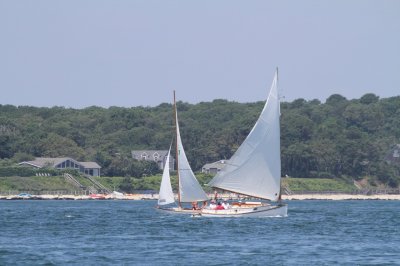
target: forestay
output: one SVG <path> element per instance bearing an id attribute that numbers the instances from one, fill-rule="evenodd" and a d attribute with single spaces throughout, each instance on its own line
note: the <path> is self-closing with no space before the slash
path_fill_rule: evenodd
<path id="1" fill-rule="evenodd" d="M 170 178 L 170 172 L 169 174 L 170 168 L 170 154 L 171 146 L 168 152 L 167 158 L 165 162 L 163 173 L 160 187 L 158 205 L 164 205 L 169 204 L 174 202 L 174 195 L 172 189 Z"/>
<path id="2" fill-rule="evenodd" d="M 281 165 L 280 156 L 280 125 L 279 121 L 280 111 L 280 104 L 277 87 L 278 79 L 278 74 L 276 73 L 270 90 L 268 98 L 260 116 L 255 125 L 245 140 L 232 157 L 229 162 L 209 183 L 210 186 L 251 196 L 267 199 L 274 201 L 278 199 L 280 191 Z"/>
<path id="3" fill-rule="evenodd" d="M 204 201 L 209 199 L 199 184 L 190 166 L 185 153 L 181 140 L 178 119 L 177 114 L 176 116 L 177 151 L 178 153 L 177 158 L 179 163 L 178 167 L 179 175 L 179 180 L 180 202 L 185 202 Z"/>

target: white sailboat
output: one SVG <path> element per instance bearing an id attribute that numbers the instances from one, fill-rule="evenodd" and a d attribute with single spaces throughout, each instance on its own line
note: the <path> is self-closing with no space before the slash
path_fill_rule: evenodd
<path id="1" fill-rule="evenodd" d="M 222 210 L 202 209 L 201 215 L 206 216 L 224 217 L 229 216 L 233 217 L 240 216 L 266 217 L 271 216 L 287 216 L 287 205 L 280 202 L 281 184 L 280 135 L 280 102 L 278 94 L 278 69 L 274 77 L 267 101 L 255 125 L 247 137 L 226 165 L 208 184 L 212 187 L 240 194 L 276 202 L 276 205 L 261 202 L 243 202 L 232 204 L 230 208 Z"/>
<path id="2" fill-rule="evenodd" d="M 162 205 L 166 205 L 175 202 L 172 190 L 169 173 L 169 164 L 166 162 L 161 183 L 158 204 L 158 209 L 172 213 L 184 213 L 188 214 L 199 213 L 201 210 L 194 210 L 191 208 L 186 208 L 182 207 L 182 203 L 204 202 L 209 199 L 198 182 L 191 168 L 186 156 L 181 139 L 176 106 L 175 91 L 174 93 L 175 126 L 176 128 L 176 158 L 178 182 L 178 207 L 163 208 Z M 167 159 L 169 162 L 170 153 L 169 151 Z"/>

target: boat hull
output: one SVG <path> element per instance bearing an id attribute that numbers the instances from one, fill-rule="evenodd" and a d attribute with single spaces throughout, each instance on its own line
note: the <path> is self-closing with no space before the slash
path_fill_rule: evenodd
<path id="1" fill-rule="evenodd" d="M 265 205 L 249 208 L 233 208 L 225 210 L 213 210 L 209 209 L 197 210 L 193 210 L 177 208 L 157 208 L 157 210 L 170 214 L 184 214 L 193 216 L 204 217 L 253 217 L 257 218 L 268 217 L 286 217 L 288 208 L 287 204 L 282 204 L 278 205 Z"/>
<path id="2" fill-rule="evenodd" d="M 183 209 L 184 208 L 172 207 L 170 208 L 156 207 L 156 210 L 166 214 L 181 215 L 181 214 L 192 215 L 199 215 L 201 212 L 201 210 Z"/>
<path id="3" fill-rule="evenodd" d="M 261 217 L 287 217 L 287 204 L 282 204 L 280 205 L 265 205 L 252 208 L 235 208 L 224 210 L 206 210 L 208 209 L 202 210 L 200 215 L 204 217 L 256 217 L 254 218 Z"/>

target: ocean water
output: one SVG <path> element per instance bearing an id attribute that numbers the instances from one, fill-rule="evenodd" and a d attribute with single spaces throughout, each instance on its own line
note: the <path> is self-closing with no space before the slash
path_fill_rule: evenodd
<path id="1" fill-rule="evenodd" d="M 400 201 L 289 201 L 288 218 L 210 218 L 161 214 L 154 209 L 155 201 L 33 201 L 0 201 L 0 265 L 400 265 Z"/>

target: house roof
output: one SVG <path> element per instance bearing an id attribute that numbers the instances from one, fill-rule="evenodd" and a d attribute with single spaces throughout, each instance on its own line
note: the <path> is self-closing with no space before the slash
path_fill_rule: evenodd
<path id="1" fill-rule="evenodd" d="M 229 163 L 229 160 L 219 160 L 219 161 L 211 163 L 206 164 L 201 168 L 206 169 L 214 168 L 221 169 L 226 166 L 227 163 Z"/>
<path id="2" fill-rule="evenodd" d="M 42 168 L 48 166 L 55 167 L 59 164 L 67 160 L 69 160 L 79 165 L 81 165 L 85 168 L 102 168 L 95 162 L 79 162 L 69 157 L 50 158 L 48 157 L 38 157 L 34 159 L 36 160 L 30 161 L 25 161 L 18 164 L 27 164 L 35 167 Z"/>
<path id="3" fill-rule="evenodd" d="M 102 168 L 95 162 L 78 162 L 85 168 Z"/>
<path id="4" fill-rule="evenodd" d="M 37 157 L 39 158 L 35 158 L 35 160 L 22 162 L 19 164 L 27 164 L 41 168 L 46 166 L 50 166 L 54 167 L 60 163 L 69 159 L 73 161 L 79 163 L 71 158 L 66 157 L 58 158 L 53 158 L 41 157 Z"/>

